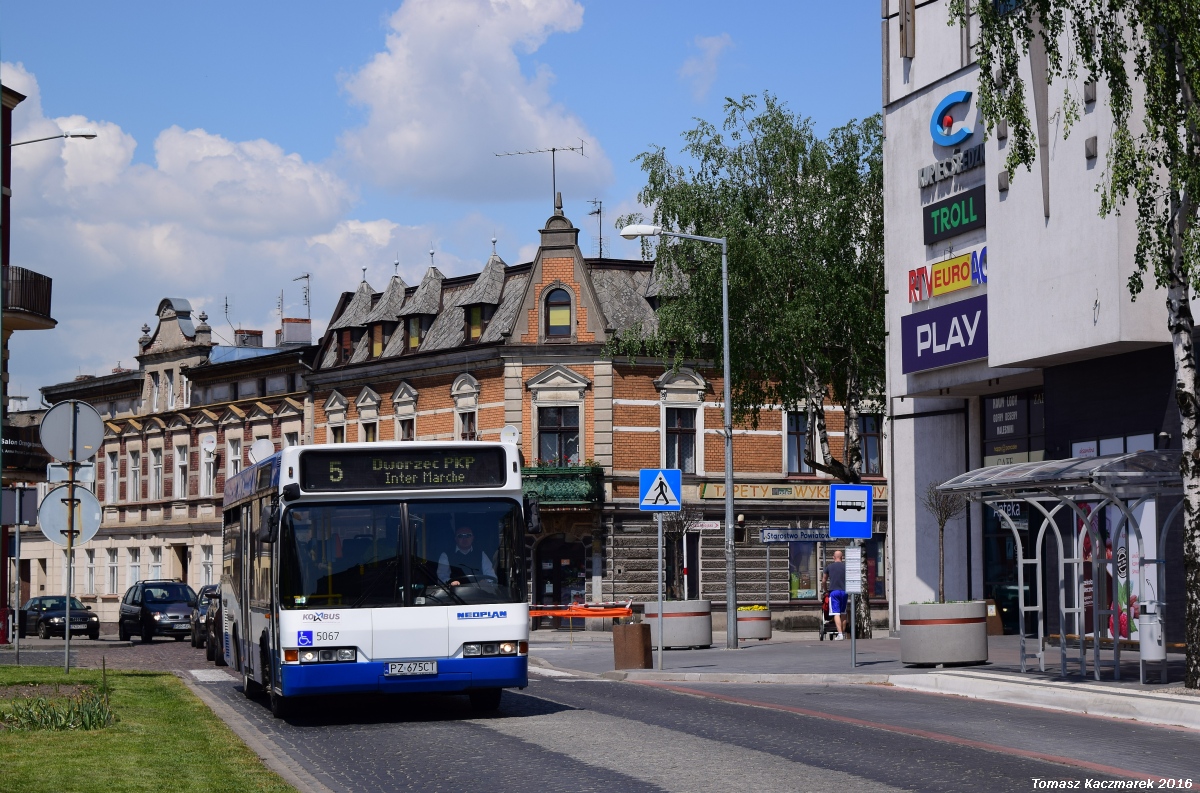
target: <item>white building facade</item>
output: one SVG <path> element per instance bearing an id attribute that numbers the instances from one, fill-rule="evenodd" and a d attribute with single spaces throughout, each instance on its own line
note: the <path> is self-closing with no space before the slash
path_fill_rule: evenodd
<path id="1" fill-rule="evenodd" d="M 1047 83 L 1045 58 L 1035 45 L 1024 65 L 1028 109 L 1036 136 L 1037 159 L 1031 171 L 1003 172 L 1008 140 L 1003 123 L 987 135 L 976 102 L 978 69 L 973 54 L 978 27 L 949 26 L 949 1 L 884 0 L 882 29 L 888 354 L 890 525 L 891 605 L 933 600 L 938 588 L 938 527 L 919 500 L 928 485 L 983 466 L 1180 446 L 1164 291 L 1147 288 L 1135 302 L 1127 291 L 1136 246 L 1135 206 L 1119 216 L 1100 217 L 1097 187 L 1103 176 L 1111 122 L 1105 85 Z M 1008 633 L 1016 629 L 1016 576 L 1014 539 L 991 512 L 972 504 L 966 517 L 946 527 L 946 599 L 993 599 L 1003 608 Z M 1168 563 L 1167 601 L 1182 605 L 1182 560 Z M 1078 101 L 1081 115 L 1068 131 L 1064 122 L 1064 89 Z M 1168 641 L 1180 641 L 1183 609 L 1168 609 Z M 1028 519 L 1027 506 L 1009 505 L 1019 526 Z M 1031 584 L 1056 591 L 1057 580 Z"/>

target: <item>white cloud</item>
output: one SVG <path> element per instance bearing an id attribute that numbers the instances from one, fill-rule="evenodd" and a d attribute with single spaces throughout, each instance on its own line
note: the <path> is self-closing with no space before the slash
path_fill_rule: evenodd
<path id="1" fill-rule="evenodd" d="M 74 116 L 49 119 L 43 114 L 36 77 L 19 63 L 2 65 L 3 83 L 28 96 L 13 112 L 14 141 L 45 137 L 70 128 L 90 126 L 100 134 L 93 140 L 49 140 L 13 149 L 12 261 L 54 278 L 52 313 L 60 325 L 56 330 L 20 334 L 12 340 L 13 369 L 38 385 L 66 380 L 78 373 L 105 374 L 120 360 L 130 366 L 142 322 L 152 322 L 157 301 L 166 296 L 186 297 L 223 322 L 222 305 L 226 293 L 244 318 L 267 323 L 281 288 L 291 315 L 303 315 L 299 285 L 291 280 L 304 271 L 315 273 L 313 317 L 322 323 L 340 289 L 354 287 L 351 271 L 361 261 L 385 265 L 401 238 L 400 228 L 388 221 L 347 221 L 355 196 L 350 186 L 325 165 L 309 162 L 266 140 L 233 141 L 202 129 L 165 128 L 154 141 L 154 164 L 133 162 L 137 142 L 116 123 Z M 315 246 L 309 240 L 335 237 L 357 222 L 360 241 L 356 249 Z"/>
<path id="2" fill-rule="evenodd" d="M 367 177 L 387 187 L 464 200 L 515 200 L 545 195 L 549 174 L 548 154 L 497 158 L 494 153 L 579 145 L 583 139 L 586 158 L 569 152 L 557 156 L 558 188 L 569 195 L 590 193 L 612 181 L 612 167 L 601 147 L 579 118 L 551 99 L 552 72 L 542 65 L 529 77 L 522 72 L 518 52 L 534 53 L 551 34 L 574 32 L 582 25 L 583 8 L 573 0 L 407 0 L 390 20 L 387 48 L 343 83 L 352 101 L 367 109 L 366 124 L 345 134 L 340 141 L 345 154 Z"/>
<path id="3" fill-rule="evenodd" d="M 692 44 L 701 52 L 685 60 L 679 70 L 679 77 L 683 80 L 690 82 L 693 96 L 698 102 L 704 99 L 716 78 L 719 56 L 732 45 L 732 40 L 727 32 L 717 36 L 697 36 Z"/>

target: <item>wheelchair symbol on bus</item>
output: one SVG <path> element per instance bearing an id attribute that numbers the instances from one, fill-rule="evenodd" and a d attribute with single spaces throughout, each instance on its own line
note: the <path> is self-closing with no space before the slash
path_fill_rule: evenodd
<path id="1" fill-rule="evenodd" d="M 313 631 L 299 631 L 298 634 L 297 645 L 300 647 L 309 647 L 313 646 Z"/>

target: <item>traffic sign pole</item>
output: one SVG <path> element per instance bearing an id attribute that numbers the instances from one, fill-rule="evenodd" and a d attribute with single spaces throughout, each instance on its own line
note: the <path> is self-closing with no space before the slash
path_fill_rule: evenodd
<path id="1" fill-rule="evenodd" d="M 657 526 L 657 545 L 658 567 L 657 585 L 658 631 L 657 663 L 658 671 L 663 671 L 663 651 L 665 642 L 663 604 L 664 596 L 664 535 L 662 517 L 662 512 L 656 512 Z"/>
<path id="2" fill-rule="evenodd" d="M 76 513 L 78 505 L 75 495 L 77 460 L 77 451 L 76 446 L 78 438 L 78 407 L 72 403 L 71 412 L 70 456 L 67 464 L 69 472 L 68 487 L 68 510 L 67 533 L 66 586 L 64 636 L 64 672 L 70 673 L 71 601 L 74 561 L 73 557 Z"/>

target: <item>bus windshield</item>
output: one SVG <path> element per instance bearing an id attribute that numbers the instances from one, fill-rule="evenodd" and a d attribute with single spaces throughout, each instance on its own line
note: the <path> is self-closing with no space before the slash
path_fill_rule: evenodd
<path id="1" fill-rule="evenodd" d="M 351 502 L 298 505 L 287 511 L 280 531 L 280 607 L 286 609 L 322 607 L 354 608 L 505 603 L 523 601 L 520 546 L 522 525 L 519 504 L 508 499 L 427 501 L 400 502 Z"/>

